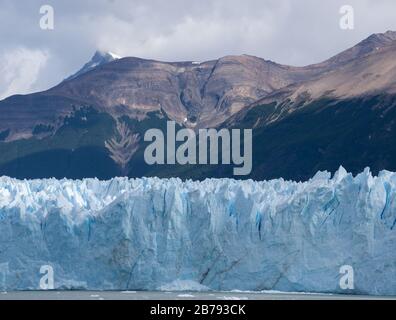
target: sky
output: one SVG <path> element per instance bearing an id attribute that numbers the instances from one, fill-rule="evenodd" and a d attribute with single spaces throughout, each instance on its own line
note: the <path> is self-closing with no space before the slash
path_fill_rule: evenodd
<path id="1" fill-rule="evenodd" d="M 396 30 L 396 0 L 191 0 L 12 0 L 0 0 L 0 99 L 15 94 L 23 94 L 49 89 L 79 69 L 89 60 L 96 50 L 110 51 L 122 56 L 131 56 L 168 61 L 203 61 L 236 54 L 250 54 L 283 64 L 299 66 L 320 62 L 357 43 L 373 33 L 380 33 L 390 30 Z M 346 30 L 340 28 L 340 8 L 344 5 L 351 5 L 354 11 L 354 28 Z M 44 5 L 50 5 L 54 11 L 54 30 L 44 30 L 39 26 L 43 15 L 39 9 Z"/>

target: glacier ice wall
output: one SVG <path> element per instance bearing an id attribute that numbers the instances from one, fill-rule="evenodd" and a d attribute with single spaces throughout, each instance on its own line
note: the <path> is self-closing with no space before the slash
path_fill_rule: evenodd
<path id="1" fill-rule="evenodd" d="M 396 173 L 384 171 L 374 178 L 368 169 L 354 178 L 341 167 L 332 179 L 328 172 L 320 172 L 309 181 L 301 183 L 278 180 L 260 182 L 210 179 L 200 182 L 150 178 L 131 180 L 121 178 L 105 181 L 90 179 L 73 181 L 55 179 L 23 181 L 4 177 L 0 177 L 0 290 L 39 289 L 41 265 L 51 265 L 54 270 L 55 289 L 154 290 L 164 288 L 170 283 L 189 282 L 215 290 L 268 290 L 322 292 L 344 292 L 339 285 L 341 265 L 351 265 L 354 270 L 354 293 L 396 295 Z"/>

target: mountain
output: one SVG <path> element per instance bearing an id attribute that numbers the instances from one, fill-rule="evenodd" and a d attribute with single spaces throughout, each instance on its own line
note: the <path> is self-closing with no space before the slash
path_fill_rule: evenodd
<path id="1" fill-rule="evenodd" d="M 383 35 L 375 35 L 370 37 L 351 49 L 326 62 L 331 64 L 335 61 L 342 61 L 331 70 L 313 79 L 297 83 L 281 89 L 249 106 L 228 120 L 227 126 L 247 127 L 254 126 L 255 140 L 257 144 L 253 146 L 255 151 L 254 178 L 259 179 L 267 179 L 281 176 L 287 179 L 306 180 L 318 171 L 324 169 L 334 172 L 341 164 L 354 174 L 369 166 L 376 173 L 383 169 L 396 170 L 396 150 L 395 146 L 396 130 L 395 122 L 396 114 L 396 46 L 395 33 L 387 33 Z M 351 51 L 357 56 L 349 61 Z"/>
<path id="2" fill-rule="evenodd" d="M 63 177 L 76 178 L 89 177 L 110 178 L 117 175 L 127 175 L 132 177 L 156 175 L 161 177 L 178 176 L 185 178 L 231 177 L 230 166 L 148 166 L 143 159 L 145 144 L 142 138 L 146 130 L 152 128 L 166 129 L 166 120 L 175 120 L 179 127 L 202 128 L 216 127 L 239 128 L 253 128 L 253 170 L 249 178 L 262 179 L 283 177 L 289 179 L 306 180 L 318 170 L 335 170 L 342 164 L 351 172 L 358 172 L 369 166 L 376 172 L 382 169 L 396 170 L 396 153 L 393 146 L 396 72 L 396 32 L 372 35 L 355 46 L 321 63 L 302 67 L 287 66 L 249 55 L 229 56 L 206 62 L 166 62 L 128 57 L 100 64 L 46 91 L 33 94 L 12 96 L 0 102 L 0 174 L 18 177 Z"/>
<path id="3" fill-rule="evenodd" d="M 373 34 L 359 43 L 353 47 L 346 50 L 329 59 L 322 63 L 317 64 L 314 66 L 329 68 L 327 69 L 338 67 L 353 60 L 360 58 L 377 51 L 383 48 L 393 44 L 396 39 L 396 31 L 388 31 L 384 33 Z"/>
<path id="4" fill-rule="evenodd" d="M 10 141 L 34 136 L 38 125 L 40 137 L 44 135 L 42 128 L 52 127 L 47 133 L 55 132 L 64 123 L 64 119 L 72 114 L 74 107 L 91 106 L 96 110 L 109 114 L 115 119 L 124 116 L 134 119 L 140 119 L 150 112 L 164 113 L 169 118 L 189 126 L 210 127 L 218 125 L 246 106 L 282 87 L 311 77 L 319 71 L 315 70 L 285 66 L 256 57 L 244 55 L 242 56 L 228 56 L 216 60 L 199 63 L 191 62 L 162 62 L 130 57 L 117 60 L 97 66 L 93 69 L 44 92 L 23 96 L 14 96 L 0 102 L 0 108 L 4 111 L 0 116 L 0 132 L 9 132 L 5 140 Z"/>
<path id="5" fill-rule="evenodd" d="M 259 100 L 250 106 L 250 108 L 263 104 L 275 102 L 283 105 L 274 116 L 267 119 L 273 121 L 303 106 L 309 102 L 320 99 L 335 99 L 340 100 L 351 99 L 359 97 L 381 95 L 385 94 L 392 95 L 396 93 L 396 32 L 388 32 L 383 35 L 374 35 L 363 41 L 356 46 L 319 65 L 320 67 L 331 66 L 330 70 L 315 78 L 293 84 L 285 87 Z M 249 108 L 244 108 L 243 112 L 247 112 Z"/>
<path id="6" fill-rule="evenodd" d="M 79 76 L 92 70 L 97 67 L 115 60 L 121 59 L 121 57 L 111 52 L 96 51 L 95 53 L 89 62 L 88 62 L 78 71 L 64 80 L 65 81 L 71 80 L 78 77 Z"/>

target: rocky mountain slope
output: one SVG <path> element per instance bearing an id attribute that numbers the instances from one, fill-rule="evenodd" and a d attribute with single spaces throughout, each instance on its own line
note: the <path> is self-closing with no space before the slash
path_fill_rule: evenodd
<path id="1" fill-rule="evenodd" d="M 202 62 L 163 62 L 130 57 L 102 63 L 46 91 L 24 96 L 12 96 L 0 102 L 0 174 L 22 177 L 65 177 L 75 178 L 96 176 L 102 178 L 109 178 L 118 175 L 140 176 L 147 175 L 192 177 L 198 179 L 209 176 L 230 176 L 228 169 L 215 166 L 172 166 L 148 167 L 143 160 L 144 143 L 141 138 L 146 130 L 152 128 L 165 128 L 166 120 L 175 120 L 179 125 L 193 128 L 212 127 L 254 128 L 254 163 L 251 178 L 260 179 L 278 177 L 306 179 L 319 169 L 333 170 L 344 164 L 351 172 L 358 172 L 369 164 L 375 172 L 382 169 L 396 169 L 393 149 L 396 76 L 396 33 L 390 31 L 383 34 L 375 34 L 355 46 L 321 63 L 304 67 L 290 67 L 248 55 L 223 57 L 217 60 Z"/>
<path id="2" fill-rule="evenodd" d="M 331 65 L 337 60 L 339 64 L 314 79 L 290 85 L 273 93 L 244 109 L 227 122 L 226 126 L 254 127 L 255 172 L 254 177 L 258 179 L 281 177 L 289 179 L 306 180 L 318 170 L 325 169 L 335 171 L 341 164 L 355 174 L 369 165 L 375 173 L 383 169 L 395 170 L 396 152 L 394 145 L 396 134 L 395 118 L 396 112 L 396 39 L 395 32 L 388 32 L 384 34 L 374 35 L 327 62 Z"/>
<path id="3" fill-rule="evenodd" d="M 9 131 L 7 141 L 30 137 L 36 126 L 54 126 L 53 132 L 63 124 L 63 120 L 71 113 L 74 107 L 91 106 L 116 118 L 124 115 L 136 119 L 142 119 L 148 112 L 157 111 L 164 112 L 169 118 L 191 126 L 209 127 L 217 125 L 246 106 L 274 91 L 285 86 L 313 75 L 317 70 L 284 66 L 255 57 L 245 55 L 243 56 L 229 56 L 213 61 L 199 63 L 189 62 L 170 63 L 136 58 L 125 58 L 101 65 L 72 78 L 47 91 L 31 95 L 10 97 L 0 103 L 0 109 L 4 111 L 0 116 L 0 131 Z"/>
<path id="4" fill-rule="evenodd" d="M 338 100 L 372 96 L 384 94 L 392 95 L 396 93 L 396 32 L 388 32 L 381 35 L 373 35 L 356 46 L 333 58 L 324 63 L 331 66 L 330 70 L 313 79 L 293 84 L 259 100 L 250 107 L 252 107 L 276 101 L 282 108 L 275 118 L 271 118 L 271 121 L 278 119 L 279 113 L 288 113 L 310 102 L 318 99 L 327 98 L 338 99 Z"/>

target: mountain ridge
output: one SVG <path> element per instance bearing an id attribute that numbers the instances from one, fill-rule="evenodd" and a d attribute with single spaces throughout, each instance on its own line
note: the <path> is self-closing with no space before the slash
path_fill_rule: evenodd
<path id="1" fill-rule="evenodd" d="M 75 73 L 65 79 L 64 81 L 68 81 L 74 79 L 83 74 L 90 71 L 95 69 L 97 67 L 102 65 L 116 60 L 121 59 L 121 57 L 111 52 L 108 52 L 97 50 L 92 57 L 90 61 L 89 61 L 80 69 Z"/>
<path id="2" fill-rule="evenodd" d="M 103 64 L 43 92 L 10 97 L 0 102 L 0 173 L 20 178 L 65 177 L 73 178 L 94 177 L 106 179 L 119 175 L 134 177 L 147 176 L 194 178 L 232 176 L 227 167 L 215 166 L 148 166 L 143 160 L 145 144 L 142 138 L 148 129 L 155 128 L 166 131 L 166 121 L 175 120 L 179 128 L 253 128 L 254 164 L 252 174 L 245 178 L 266 179 L 281 177 L 303 181 L 319 170 L 334 170 L 343 164 L 350 172 L 359 172 L 369 165 L 376 172 L 383 169 L 396 171 L 396 150 L 391 146 L 396 132 L 395 117 L 396 105 L 396 32 L 388 32 L 370 36 L 356 45 L 321 63 L 302 67 L 287 66 L 249 55 L 227 56 L 215 60 L 205 61 L 164 62 L 133 57 L 127 57 Z"/>

